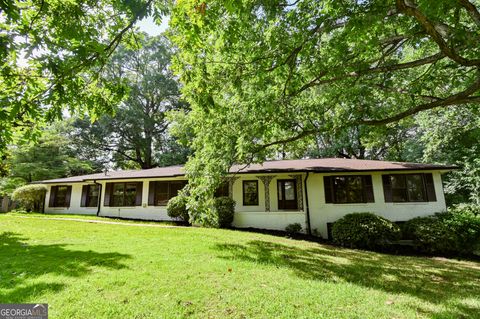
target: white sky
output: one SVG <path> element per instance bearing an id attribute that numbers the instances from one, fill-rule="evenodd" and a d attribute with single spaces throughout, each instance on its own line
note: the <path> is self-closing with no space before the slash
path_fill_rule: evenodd
<path id="1" fill-rule="evenodd" d="M 136 24 L 139 28 L 140 30 L 145 32 L 151 36 L 156 36 L 164 32 L 168 27 L 169 17 L 165 17 L 162 22 L 161 25 L 158 25 L 154 22 L 152 17 L 147 17 Z"/>

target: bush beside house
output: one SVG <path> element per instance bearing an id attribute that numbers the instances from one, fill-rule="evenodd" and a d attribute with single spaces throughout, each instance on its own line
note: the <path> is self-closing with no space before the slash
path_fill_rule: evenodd
<path id="1" fill-rule="evenodd" d="M 32 211 L 36 211 L 38 212 L 42 211 L 47 190 L 47 186 L 40 184 L 32 184 L 28 185 L 22 186 L 15 190 L 12 194 L 12 199 L 20 203 L 28 212 Z"/>
<path id="2" fill-rule="evenodd" d="M 354 248 L 361 248 L 374 250 L 386 248 L 391 242 L 400 239 L 400 231 L 399 227 L 390 221 L 380 216 L 370 213 L 352 213 L 345 216 L 334 223 L 332 230 L 332 235 L 334 243 L 347 247 Z"/>
<path id="3" fill-rule="evenodd" d="M 342 246 L 353 248 L 361 248 L 373 250 L 385 248 L 401 238 L 412 240 L 414 249 L 422 253 L 446 255 L 469 255 L 480 251 L 480 220 L 479 207 L 474 205 L 461 205 L 453 208 L 448 211 L 430 216 L 414 218 L 404 223 L 400 228 L 385 218 L 369 213 L 353 213 L 345 216 L 334 223 L 332 229 L 333 242 Z"/>
<path id="4" fill-rule="evenodd" d="M 187 207 L 187 197 L 183 195 L 179 195 L 172 198 L 168 201 L 167 208 L 167 212 L 168 216 L 174 218 L 182 220 L 184 222 L 189 223 L 189 215 Z"/>
<path id="5" fill-rule="evenodd" d="M 471 254 L 480 248 L 480 217 L 476 217 L 473 213 L 466 211 L 453 210 L 452 212 L 441 213 L 431 216 L 415 218 L 406 222 L 402 227 L 405 238 L 412 239 L 415 249 L 423 253 L 448 255 L 459 254 L 465 255 Z"/>
<path id="6" fill-rule="evenodd" d="M 213 222 L 216 227 L 223 228 L 230 228 L 233 222 L 234 216 L 235 206 L 236 202 L 229 197 L 225 196 L 219 197 L 214 199 L 213 208 Z"/>

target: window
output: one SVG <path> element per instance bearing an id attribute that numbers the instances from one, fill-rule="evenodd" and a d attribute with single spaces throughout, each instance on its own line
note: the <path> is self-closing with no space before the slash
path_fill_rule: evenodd
<path id="1" fill-rule="evenodd" d="M 325 199 L 326 203 L 334 203 L 338 204 L 349 203 L 361 203 L 374 202 L 372 179 L 370 175 L 346 175 L 342 176 L 325 176 L 324 179 Z"/>
<path id="2" fill-rule="evenodd" d="M 291 179 L 287 180 L 277 180 L 278 198 L 278 209 L 285 209 L 294 210 L 298 209 L 297 196 L 297 189 L 296 180 Z"/>
<path id="3" fill-rule="evenodd" d="M 425 174 L 402 174 L 382 175 L 385 200 L 387 202 L 421 202 L 436 201 L 436 198 L 432 174 L 429 173 Z"/>
<path id="4" fill-rule="evenodd" d="M 79 206 L 84 207 L 95 207 L 98 205 L 99 195 L 99 185 L 93 184 L 95 185 L 84 185 L 82 189 L 81 205 Z"/>
<path id="5" fill-rule="evenodd" d="M 143 182 L 122 182 L 120 183 L 107 183 L 106 188 L 104 204 L 106 206 L 120 207 L 131 206 L 137 206 L 141 205 L 142 197 L 142 192 Z"/>
<path id="6" fill-rule="evenodd" d="M 223 182 L 216 190 L 214 194 L 215 199 L 216 198 L 221 197 L 228 197 L 230 196 L 229 189 L 229 183 L 227 182 Z"/>
<path id="7" fill-rule="evenodd" d="M 70 205 L 71 190 L 72 186 L 52 186 L 50 190 L 49 208 L 50 207 L 69 207 Z"/>
<path id="8" fill-rule="evenodd" d="M 258 181 L 256 180 L 250 180 L 248 181 L 243 181 L 243 205 L 246 206 L 258 206 L 259 204 L 258 185 Z"/>
<path id="9" fill-rule="evenodd" d="M 149 185 L 149 205 L 154 206 L 166 206 L 171 198 L 177 196 L 179 191 L 184 188 L 187 183 L 186 181 L 152 181 Z"/>

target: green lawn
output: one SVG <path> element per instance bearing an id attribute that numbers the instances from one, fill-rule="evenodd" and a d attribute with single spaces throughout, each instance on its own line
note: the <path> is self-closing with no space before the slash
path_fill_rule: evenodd
<path id="1" fill-rule="evenodd" d="M 209 318 L 467 318 L 480 317 L 480 263 L 445 259 L 396 256 L 337 248 L 320 244 L 246 232 L 196 228 L 157 228 L 88 223 L 64 220 L 49 220 L 0 214 L 0 303 L 45 302 L 50 305 L 50 318 L 181 318 L 186 317 Z"/>

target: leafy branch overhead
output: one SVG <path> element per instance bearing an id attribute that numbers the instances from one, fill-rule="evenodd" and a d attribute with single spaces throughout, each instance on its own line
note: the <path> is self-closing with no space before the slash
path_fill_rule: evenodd
<path id="1" fill-rule="evenodd" d="M 0 81 L 0 153 L 20 131 L 28 140 L 45 120 L 49 122 L 61 118 L 64 112 L 83 114 L 87 112 L 93 117 L 110 112 L 126 92 L 123 83 L 103 82 L 100 77 L 104 65 L 120 43 L 135 44 L 134 26 L 137 21 L 149 15 L 153 15 L 158 18 L 165 14 L 166 2 L 156 2 L 153 6 L 153 0 L 121 1 L 106 0 L 98 1 L 64 1 L 52 0 L 30 1 L 7 0 L 0 3 Z"/>
<path id="2" fill-rule="evenodd" d="M 183 126 L 194 133 L 195 139 L 191 142 L 196 156 L 188 165 L 193 185 L 213 183 L 235 162 L 259 161 L 275 154 L 279 151 L 294 154 L 299 144 L 320 134 L 335 135 L 352 127 L 381 127 L 394 125 L 424 111 L 453 107 L 467 107 L 480 102 L 480 46 L 479 1 L 416 0 L 316 1 L 305 0 L 291 1 L 217 1 L 204 2 L 192 1 L 176 2 L 171 19 L 171 37 L 179 49 L 174 65 L 184 85 L 183 93 L 193 108 L 188 119 L 182 119 Z"/>

